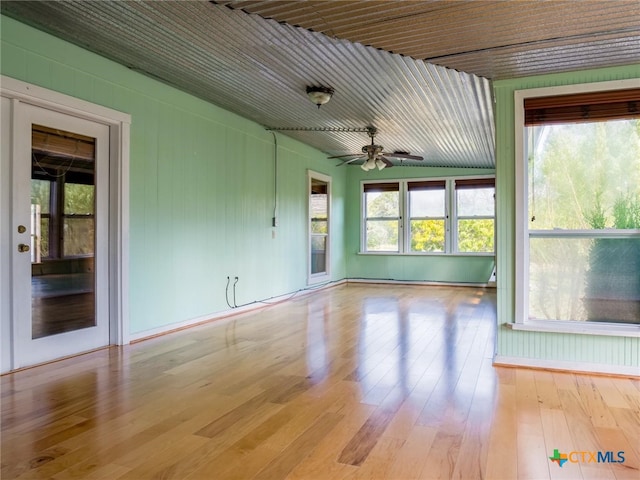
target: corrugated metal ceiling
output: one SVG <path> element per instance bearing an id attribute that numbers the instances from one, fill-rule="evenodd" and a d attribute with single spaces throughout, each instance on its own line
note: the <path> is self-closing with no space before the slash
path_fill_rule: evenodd
<path id="1" fill-rule="evenodd" d="M 640 2 L 636 0 L 578 0 L 444 1 L 440 0 L 416 1 L 361 0 L 339 1 L 278 1 L 253 0 L 225 1 L 217 2 L 268 18 L 320 32 L 332 37 L 344 39 L 492 79 L 501 79 L 582 69 L 635 63 L 640 61 Z"/>
<path id="2" fill-rule="evenodd" d="M 355 31 L 359 20 L 361 30 L 401 39 L 404 32 L 406 45 L 420 45 L 420 37 L 402 21 L 400 11 L 421 8 L 421 15 L 451 9 L 451 2 L 234 2 L 234 6 L 250 8 L 285 7 L 284 13 L 293 13 L 304 4 L 327 22 L 326 35 L 204 1 L 176 2 L 172 1 L 28 2 L 2 1 L 0 5 L 2 13 L 107 57 L 136 70 L 152 76 L 267 127 L 296 127 L 358 129 L 374 124 L 379 132 L 376 141 L 388 151 L 401 150 L 425 157 L 424 166 L 494 167 L 494 125 L 490 83 L 488 79 L 356 43 L 339 37 L 332 22 L 341 19 L 347 32 Z M 332 155 L 359 151 L 369 140 L 365 133 L 350 132 L 288 131 L 289 135 Z M 335 88 L 334 98 L 319 110 L 306 98 L 305 89 L 309 85 L 325 85 Z M 395 23 L 375 25 L 380 19 L 380 7 L 396 5 Z M 490 61 L 483 65 L 482 56 L 469 57 L 469 63 L 494 67 L 498 64 L 491 51 Z M 616 63 L 629 63 L 623 51 Z M 463 42 L 463 31 L 449 35 Z M 437 55 L 453 55 L 445 49 Z M 456 59 L 465 56 L 458 50 Z M 351 4 L 350 16 L 344 14 Z M 484 48 L 479 41 L 474 48 Z M 311 19 L 320 17 L 312 12 Z M 519 62 L 527 63 L 524 55 Z"/>

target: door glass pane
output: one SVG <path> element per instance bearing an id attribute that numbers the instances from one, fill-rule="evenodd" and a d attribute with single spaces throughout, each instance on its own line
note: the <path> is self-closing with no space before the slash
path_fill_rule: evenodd
<path id="1" fill-rule="evenodd" d="M 95 305 L 95 139 L 81 135 L 33 124 L 32 131 L 31 207 L 32 217 L 32 339 L 39 338 L 89 327 L 96 326 Z"/>

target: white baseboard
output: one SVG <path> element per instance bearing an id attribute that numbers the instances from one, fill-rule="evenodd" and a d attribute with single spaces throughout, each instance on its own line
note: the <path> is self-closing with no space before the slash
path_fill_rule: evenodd
<path id="1" fill-rule="evenodd" d="M 354 278 L 348 278 L 346 282 L 351 283 L 381 284 L 413 285 L 436 286 L 447 286 L 470 287 L 491 288 L 495 288 L 495 284 L 491 285 L 491 283 L 473 283 L 451 282 L 429 281 L 398 280 L 386 279 L 376 279 Z"/>
<path id="2" fill-rule="evenodd" d="M 129 337 L 131 343 L 134 343 L 194 326 L 227 319 L 243 314 L 270 307 L 274 304 L 280 303 L 288 300 L 294 297 L 299 297 L 347 283 L 346 278 L 338 281 L 332 282 L 318 286 L 313 286 L 293 292 L 235 308 L 205 315 L 147 330 L 130 334 Z"/>
<path id="3" fill-rule="evenodd" d="M 640 368 L 631 366 L 627 366 L 603 364 L 584 362 L 563 361 L 551 360 L 537 359 L 496 355 L 493 362 L 493 366 L 520 367 L 525 367 L 538 369 L 595 374 L 615 375 L 629 377 L 640 377 Z"/>

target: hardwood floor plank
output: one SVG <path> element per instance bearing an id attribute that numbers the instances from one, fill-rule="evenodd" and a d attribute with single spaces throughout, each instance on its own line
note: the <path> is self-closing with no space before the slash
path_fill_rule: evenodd
<path id="1" fill-rule="evenodd" d="M 118 465 L 127 467 L 127 471 L 123 474 L 115 478 L 122 480 L 137 480 L 141 478 L 155 478 L 161 472 L 178 460 L 187 456 L 196 449 L 203 445 L 207 440 L 199 436 L 175 433 L 166 436 L 162 443 L 154 441 L 155 445 L 151 450 L 138 452 L 140 458 L 133 462 L 127 461 L 126 456 L 124 461 L 118 459 Z"/>
<path id="2" fill-rule="evenodd" d="M 430 427 L 415 426 L 411 431 L 406 440 L 402 444 L 389 469 L 387 477 L 408 480 L 419 479 L 427 476 L 422 472 L 426 469 L 430 469 L 426 453 L 429 452 L 437 434 L 437 430 Z M 401 442 L 404 440 L 396 438 L 396 441 Z"/>
<path id="3" fill-rule="evenodd" d="M 494 399 L 495 385 L 491 375 L 481 367 L 468 418 L 465 422 L 462 440 L 451 478 L 465 479 L 470 478 L 487 478 L 486 468 L 489 451 L 488 444 L 485 440 L 489 437 L 494 416 Z"/>
<path id="4" fill-rule="evenodd" d="M 561 401 L 558 392 L 557 386 L 552 376 L 547 372 L 540 370 L 536 370 L 534 373 L 534 378 L 538 400 L 540 408 L 555 409 L 561 409 L 562 407 Z"/>
<path id="5" fill-rule="evenodd" d="M 608 463 L 616 478 L 617 479 L 633 479 L 637 480 L 640 476 L 640 457 L 635 453 L 635 449 L 631 445 L 628 438 L 617 428 L 596 427 L 597 434 L 601 444 L 606 446 L 602 450 L 605 452 L 612 452 L 613 459 L 619 459 L 618 452 L 624 452 L 624 463 Z M 637 446 L 637 437 L 635 444 Z"/>
<path id="6" fill-rule="evenodd" d="M 385 429 L 393 417 L 393 413 L 379 408 L 372 413 L 365 423 L 344 448 L 338 458 L 338 462 L 349 465 L 360 466 L 366 459 L 380 438 Z"/>
<path id="7" fill-rule="evenodd" d="M 313 479 L 324 480 L 325 478 L 338 479 L 357 471 L 359 467 L 343 464 L 337 462 L 338 457 L 349 441 L 359 430 L 377 408 L 373 406 L 361 404 L 357 402 L 346 402 L 336 411 L 343 415 L 343 420 L 334 429 L 331 434 L 320 441 L 316 449 L 290 472 L 287 478 L 291 480 Z M 350 382 L 343 383 L 351 385 Z"/>
<path id="8" fill-rule="evenodd" d="M 630 408 L 630 404 L 624 396 L 615 386 L 611 379 L 606 377 L 592 377 L 591 381 L 593 385 L 597 390 L 605 403 L 608 407 L 617 408 Z"/>
<path id="9" fill-rule="evenodd" d="M 286 448 L 278 458 L 272 461 L 253 478 L 256 480 L 272 480 L 285 478 L 304 458 L 308 456 L 317 445 L 317 443 L 330 433 L 333 428 L 342 420 L 343 416 L 335 413 L 330 412 L 325 414 L 320 418 L 307 430 L 292 442 L 290 446 Z"/>
<path id="10" fill-rule="evenodd" d="M 511 376 L 506 370 L 512 370 L 497 368 L 504 374 L 504 378 L 507 383 L 503 384 L 499 382 L 497 392 L 497 401 L 494 419 L 489 436 L 489 450 L 486 470 L 488 479 L 518 479 L 517 434 L 516 390 L 515 385 L 510 384 Z"/>
<path id="11" fill-rule="evenodd" d="M 610 427 L 615 428 L 617 424 L 605 402 L 600 391 L 594 383 L 592 378 L 584 375 L 576 375 L 576 381 L 579 397 L 592 419 L 593 425 L 606 428 Z"/>
<path id="12" fill-rule="evenodd" d="M 361 466 L 356 470 L 351 473 L 345 478 L 349 480 L 366 480 L 392 478 L 390 475 L 390 470 L 401 448 L 405 442 L 394 438 L 382 438 L 376 444 Z"/>
<path id="13" fill-rule="evenodd" d="M 616 379 L 612 382 L 618 391 L 619 391 L 630 408 L 636 412 L 640 412 L 640 390 L 635 387 L 635 384 L 640 383 L 630 379 Z"/>

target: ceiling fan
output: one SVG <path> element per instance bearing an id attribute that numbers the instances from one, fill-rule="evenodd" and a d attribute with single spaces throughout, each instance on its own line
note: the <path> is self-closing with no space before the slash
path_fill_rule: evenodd
<path id="1" fill-rule="evenodd" d="M 366 159 L 361 168 L 366 171 L 371 170 L 377 167 L 380 171 L 386 167 L 392 167 L 393 164 L 389 158 L 409 159 L 419 161 L 423 160 L 422 156 L 411 155 L 407 152 L 384 152 L 384 147 L 380 145 L 375 145 L 375 137 L 377 130 L 374 126 L 369 126 L 366 130 L 368 135 L 371 139 L 371 143 L 362 147 L 362 153 L 340 155 L 327 157 L 331 159 L 336 158 L 340 158 L 355 157 L 343 160 L 338 166 L 346 165 L 362 159 Z"/>

